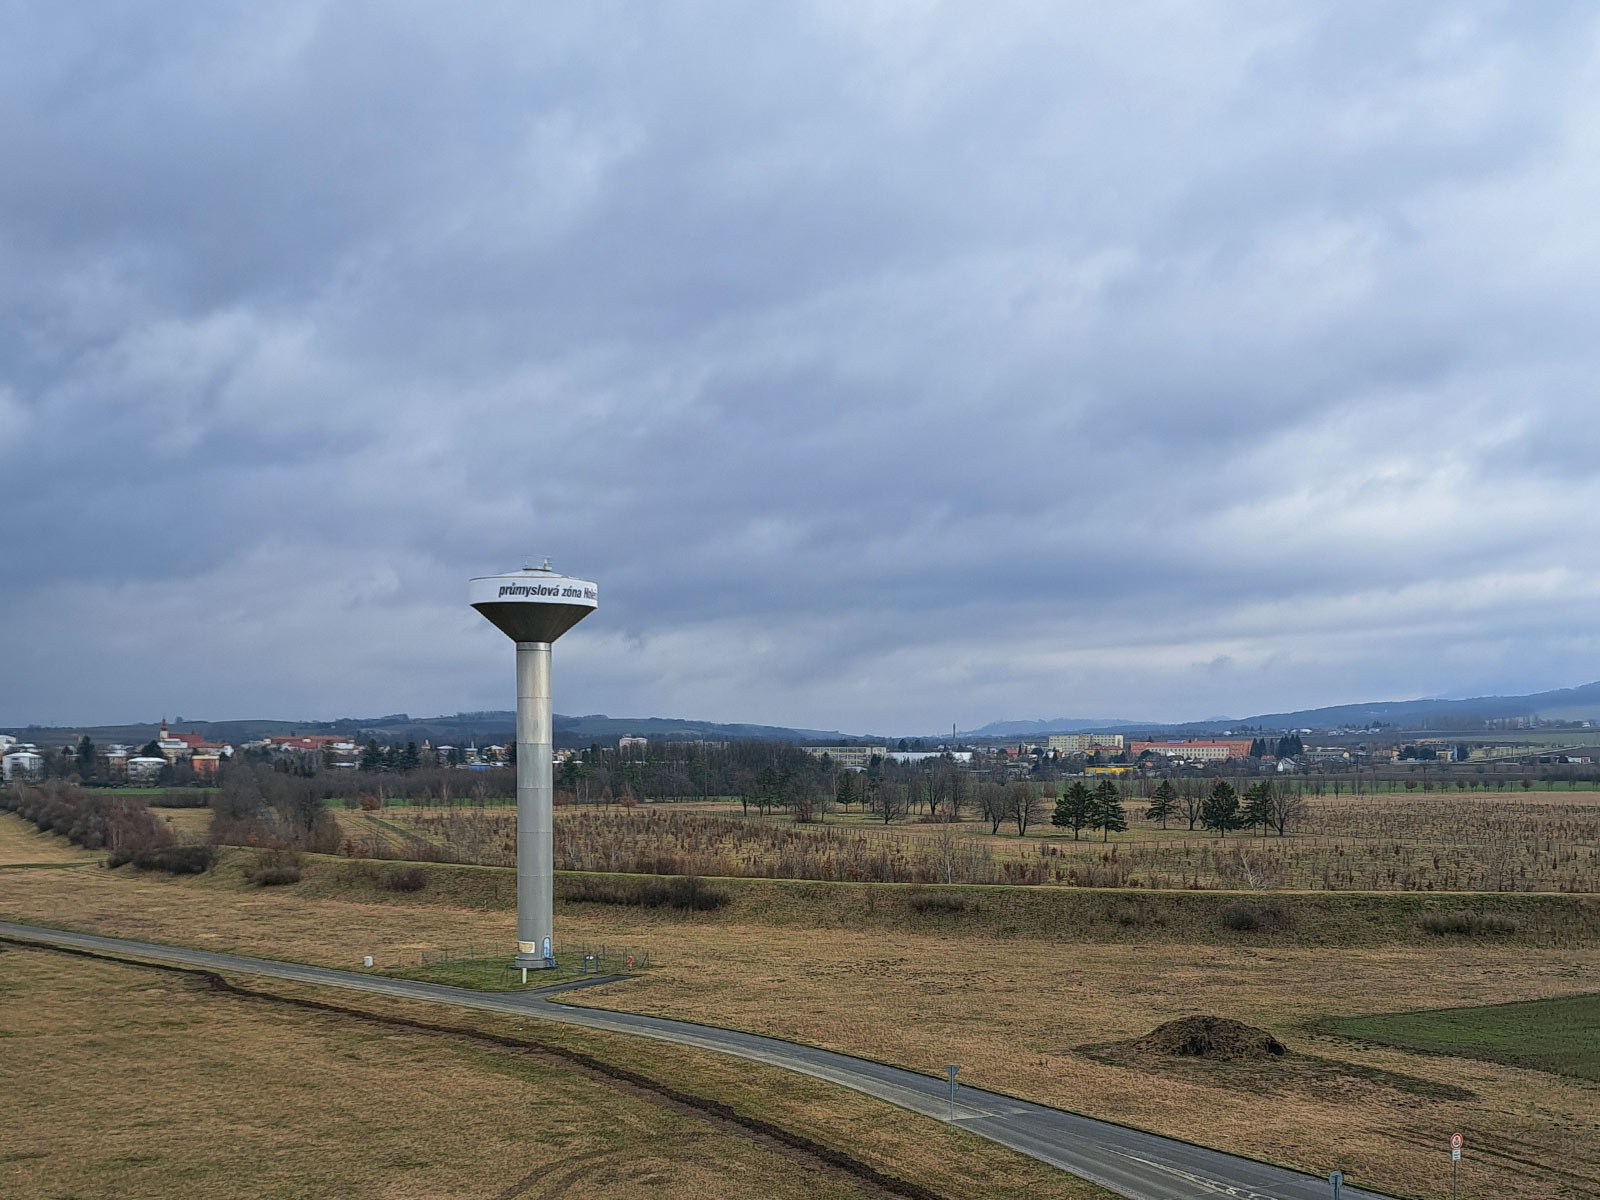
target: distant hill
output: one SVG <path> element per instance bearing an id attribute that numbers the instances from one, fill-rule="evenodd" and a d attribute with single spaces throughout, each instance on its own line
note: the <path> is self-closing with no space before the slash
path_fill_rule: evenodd
<path id="1" fill-rule="evenodd" d="M 961 737 L 979 739 L 1016 737 L 1021 738 L 1039 737 L 1054 733 L 1101 732 L 1138 728 L 1143 729 L 1153 727 L 1149 724 L 1120 719 L 1095 720 L 1083 718 L 1059 718 L 1052 720 L 1017 720 L 992 722 L 977 729 L 960 733 Z"/>
<path id="2" fill-rule="evenodd" d="M 1491 696 L 1456 700 L 1434 699 L 1343 705 L 1250 717 L 1239 723 L 1268 728 L 1310 727 L 1315 728 L 1363 726 L 1375 722 L 1415 729 L 1466 730 L 1481 727 L 1485 721 L 1533 717 L 1554 721 L 1600 720 L 1600 681 L 1575 687 L 1517 696 Z"/>
<path id="3" fill-rule="evenodd" d="M 1358 728 L 1377 723 L 1400 730 L 1481 731 L 1485 721 L 1535 717 L 1551 721 L 1600 721 L 1600 681 L 1576 687 L 1516 696 L 1491 696 L 1456 700 L 1434 699 L 1363 703 L 1182 723 L 1068 717 L 994 722 L 960 734 L 965 739 L 1041 738 L 1049 734 L 1091 731 L 1199 734 L 1231 729 Z M 244 720 L 211 722 L 173 717 L 170 727 L 183 731 L 193 730 L 212 740 L 237 744 L 271 735 L 340 733 L 387 742 L 429 741 L 436 745 L 500 743 L 514 737 L 514 714 L 506 709 L 416 718 L 405 713 L 327 721 Z M 800 728 L 668 718 L 613 718 L 603 714 L 553 718 L 556 745 L 567 747 L 610 742 L 629 734 L 661 740 L 772 740 L 799 743 L 812 742 L 889 741 L 897 738 Z M 86 733 L 97 743 L 143 744 L 156 734 L 156 723 L 86 727 L 29 727 L 0 730 L 43 745 L 62 745 Z M 936 742 L 948 737 L 947 732 L 921 736 Z"/>
<path id="4" fill-rule="evenodd" d="M 1356 728 L 1377 724 L 1410 730 L 1469 731 L 1482 728 L 1486 721 L 1536 717 L 1548 721 L 1600 721 L 1600 681 L 1576 687 L 1523 695 L 1479 697 L 1459 700 L 1437 699 L 1361 703 L 1184 723 L 1135 722 L 1124 719 L 1101 720 L 1067 717 L 1044 720 L 997 721 L 961 735 L 969 738 L 1042 737 L 1052 733 L 1134 730 L 1173 733 L 1200 733 L 1232 728 L 1258 728 L 1262 730 Z"/>
<path id="5" fill-rule="evenodd" d="M 346 718 L 330 721 L 239 720 L 218 722 L 174 718 L 168 723 L 173 730 L 198 732 L 209 740 L 238 744 L 270 736 L 343 733 L 362 741 L 371 738 L 384 742 L 429 741 L 435 745 L 496 744 L 514 737 L 514 713 L 506 709 L 416 718 L 403 713 L 373 718 Z M 834 731 L 663 718 L 611 718 L 603 714 L 567 717 L 557 713 L 552 720 L 554 740 L 558 746 L 585 746 L 594 742 L 614 742 L 618 737 L 632 735 L 664 740 L 700 740 L 727 741 L 761 739 L 797 743 L 822 741 L 843 742 L 860 739 Z M 2 731 L 42 745 L 62 745 L 87 735 L 98 744 L 117 743 L 139 746 L 156 735 L 158 723 L 83 727 L 16 727 Z"/>

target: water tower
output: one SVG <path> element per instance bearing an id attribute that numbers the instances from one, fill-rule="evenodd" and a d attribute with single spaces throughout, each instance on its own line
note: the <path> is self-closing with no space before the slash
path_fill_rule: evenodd
<path id="1" fill-rule="evenodd" d="M 597 607 L 596 583 L 557 575 L 545 564 L 509 574 L 471 579 L 468 603 L 516 643 L 517 899 L 517 954 L 513 965 L 525 969 L 553 967 L 553 817 L 551 667 L 552 643 Z"/>

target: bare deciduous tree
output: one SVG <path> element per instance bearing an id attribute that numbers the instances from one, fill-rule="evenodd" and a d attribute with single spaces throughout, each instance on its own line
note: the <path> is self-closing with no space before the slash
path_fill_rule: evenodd
<path id="1" fill-rule="evenodd" d="M 1042 814 L 1042 808 L 1040 798 L 1029 783 L 1019 781 L 1012 784 L 1008 790 L 1009 798 L 1009 815 L 1016 825 L 1019 838 L 1025 835 L 1028 827 L 1039 820 Z"/>
<path id="2" fill-rule="evenodd" d="M 870 798 L 871 812 L 886 824 L 902 818 L 906 812 L 906 791 L 900 784 L 890 780 L 879 780 L 871 791 Z"/>
<path id="3" fill-rule="evenodd" d="M 1267 816 L 1280 837 L 1285 836 L 1289 826 L 1301 820 L 1306 813 L 1306 802 L 1303 795 L 1290 791 L 1286 788 L 1273 788 L 1267 802 Z"/>

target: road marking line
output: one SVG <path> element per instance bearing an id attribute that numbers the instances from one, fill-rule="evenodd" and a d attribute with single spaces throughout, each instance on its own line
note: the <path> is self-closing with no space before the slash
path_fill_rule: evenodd
<path id="1" fill-rule="evenodd" d="M 1228 1185 L 1140 1155 L 1106 1145 L 1104 1149 L 1121 1157 L 1183 1179 L 1210 1192 L 1234 1197 L 1238 1200 L 1275 1200 L 1275 1198 L 1249 1189 Z"/>

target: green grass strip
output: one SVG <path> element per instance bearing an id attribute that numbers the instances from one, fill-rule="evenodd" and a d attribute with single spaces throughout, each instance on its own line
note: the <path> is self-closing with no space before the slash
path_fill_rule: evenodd
<path id="1" fill-rule="evenodd" d="M 1515 1003 L 1325 1019 L 1318 1024 L 1318 1031 L 1421 1052 L 1471 1058 L 1600 1082 L 1600 992 Z"/>

